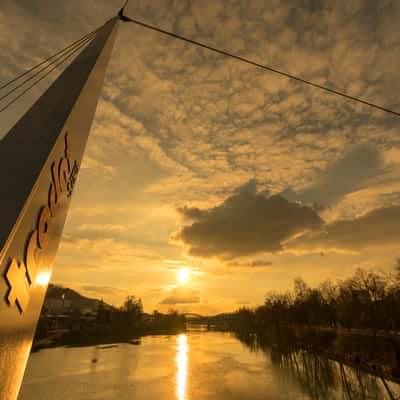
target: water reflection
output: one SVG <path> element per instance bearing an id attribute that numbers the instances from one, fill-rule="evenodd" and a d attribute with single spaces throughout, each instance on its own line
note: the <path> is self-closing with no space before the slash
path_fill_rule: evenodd
<path id="1" fill-rule="evenodd" d="M 390 381 L 381 376 L 376 376 L 354 366 L 350 366 L 339 360 L 333 360 L 321 354 L 305 350 L 290 341 L 283 335 L 277 341 L 277 337 L 272 343 L 264 338 L 259 338 L 255 335 L 235 335 L 238 339 L 254 352 L 263 351 L 271 361 L 271 364 L 277 367 L 277 374 L 284 385 L 294 384 L 300 387 L 304 393 L 311 399 L 326 400 L 342 398 L 348 400 L 370 400 L 395 399 L 400 398 L 400 385 Z"/>
<path id="2" fill-rule="evenodd" d="M 177 365 L 176 386 L 176 394 L 177 400 L 185 400 L 186 396 L 187 379 L 188 349 L 187 338 L 186 334 L 182 334 L 177 337 L 177 350 L 176 361 Z"/>
<path id="3" fill-rule="evenodd" d="M 214 400 L 352 400 L 391 400 L 400 398 L 400 386 L 394 383 L 323 356 L 315 352 L 305 350 L 285 339 L 284 335 L 267 343 L 265 339 L 260 340 L 254 335 L 240 336 L 241 344 L 229 333 L 211 332 L 186 332 L 187 335 L 144 337 L 141 346 L 119 344 L 114 346 L 47 349 L 31 355 L 18 400 L 71 400 L 78 399 L 93 400 L 97 399 L 108 400 L 146 400 L 150 399 L 165 400 L 187 400 L 191 399 Z M 97 363 L 92 362 L 97 357 Z"/>

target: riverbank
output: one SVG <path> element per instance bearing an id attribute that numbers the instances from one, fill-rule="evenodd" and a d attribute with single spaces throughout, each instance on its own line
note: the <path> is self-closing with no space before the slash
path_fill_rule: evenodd
<path id="1" fill-rule="evenodd" d="M 152 315 L 143 315 L 133 318 L 131 314 L 124 311 L 115 310 L 107 315 L 107 318 L 103 318 L 101 314 L 96 316 L 90 315 L 42 315 L 36 332 L 32 347 L 32 352 L 37 351 L 43 348 L 63 346 L 77 347 L 81 346 L 102 345 L 116 343 L 129 343 L 144 336 L 153 335 L 178 334 L 186 331 L 186 322 L 185 317 L 175 312 L 171 312 L 167 314 L 156 313 Z"/>
<path id="2" fill-rule="evenodd" d="M 243 330 L 235 332 L 236 337 L 250 347 L 263 349 L 268 348 L 272 349 L 275 357 L 279 358 L 303 351 L 320 355 L 340 363 L 395 382 L 400 383 L 400 366 L 397 352 L 400 347 L 400 337 L 394 333 L 389 335 L 358 329 L 354 331 L 341 329 L 321 329 L 317 327 L 293 326 L 282 326 L 276 325 L 263 332 L 247 332 Z"/>
<path id="3" fill-rule="evenodd" d="M 51 338 L 47 338 L 35 339 L 32 345 L 31 352 L 37 352 L 43 349 L 61 347 L 76 347 L 99 346 L 105 346 L 123 343 L 135 345 L 140 345 L 142 338 L 147 336 L 168 335 L 175 335 L 184 333 L 187 329 L 182 328 L 178 329 L 150 330 L 122 335 L 109 335 L 105 336 L 97 335 L 86 336 L 81 333 L 73 335 L 69 334 Z"/>

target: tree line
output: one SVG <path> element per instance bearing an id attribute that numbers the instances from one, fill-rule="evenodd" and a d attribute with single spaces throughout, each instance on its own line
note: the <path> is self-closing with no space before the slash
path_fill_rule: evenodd
<path id="1" fill-rule="evenodd" d="M 43 307 L 35 335 L 35 348 L 49 346 L 70 344 L 93 344 L 126 341 L 148 334 L 171 334 L 181 332 L 186 329 L 185 317 L 172 309 L 165 314 L 155 311 L 151 314 L 144 313 L 142 298 L 131 295 L 127 296 L 121 307 L 114 307 L 100 300 L 89 299 L 72 290 L 57 286 L 52 288 L 52 295 L 57 301 L 59 305 L 72 299 L 72 303 L 66 308 L 62 307 L 58 312 L 53 310 L 49 313 L 49 307 Z M 87 305 L 97 306 L 88 312 Z M 46 344 L 39 344 L 42 340 L 46 340 Z"/>
<path id="2" fill-rule="evenodd" d="M 114 308 L 106 305 L 100 301 L 96 316 L 97 322 L 101 324 L 107 324 L 112 326 L 114 331 L 118 329 L 137 334 L 142 334 L 150 332 L 157 332 L 161 331 L 170 332 L 180 331 L 185 329 L 185 317 L 181 315 L 175 310 L 171 309 L 165 314 L 159 312 L 155 310 L 152 314 L 145 314 L 143 308 L 143 304 L 140 298 L 129 294 L 120 308 Z"/>
<path id="3" fill-rule="evenodd" d="M 395 272 L 388 273 L 369 271 L 358 269 L 353 276 L 345 280 L 339 280 L 335 282 L 328 280 L 316 287 L 312 288 L 301 278 L 295 278 L 293 291 L 283 293 L 271 293 L 267 294 L 263 305 L 253 309 L 244 307 L 235 312 L 232 323 L 234 331 L 247 331 L 262 332 L 275 325 L 320 327 L 331 328 L 368 329 L 377 332 L 381 330 L 388 332 L 400 331 L 400 258 L 396 265 Z"/>

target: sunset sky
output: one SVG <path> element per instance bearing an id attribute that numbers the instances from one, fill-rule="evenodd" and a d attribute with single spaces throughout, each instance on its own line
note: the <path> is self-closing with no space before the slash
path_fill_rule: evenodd
<path id="1" fill-rule="evenodd" d="M 210 314 L 262 303 L 266 292 L 291 290 L 294 277 L 301 276 L 313 286 L 327 279 L 345 279 L 359 267 L 390 272 L 400 252 L 400 118 L 343 99 L 130 24 L 121 24 L 74 194 L 51 281 L 119 306 L 127 294 L 141 296 L 146 311 L 176 309 Z M 399 111 L 400 107 L 400 1 L 266 1 L 262 0 L 236 1 L 211 0 L 149 1 L 131 0 L 126 14 L 143 21 Z M 99 26 L 118 11 L 124 1 L 96 0 L 0 0 L 0 83 L 6 81 Z M 45 85 L 0 117 L 1 136 L 43 90 Z"/>

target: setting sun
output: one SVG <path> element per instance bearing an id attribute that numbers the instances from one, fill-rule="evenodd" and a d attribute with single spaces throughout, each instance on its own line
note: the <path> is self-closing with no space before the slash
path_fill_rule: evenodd
<path id="1" fill-rule="evenodd" d="M 185 284 L 188 282 L 190 274 L 190 272 L 187 268 L 183 268 L 177 271 L 179 281 L 181 284 Z"/>

